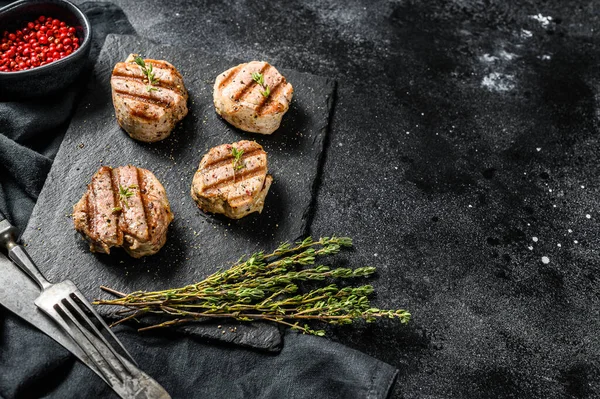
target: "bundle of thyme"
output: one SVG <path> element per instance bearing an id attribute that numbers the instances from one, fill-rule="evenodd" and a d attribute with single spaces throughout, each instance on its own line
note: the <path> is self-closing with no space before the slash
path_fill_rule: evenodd
<path id="1" fill-rule="evenodd" d="M 397 319 L 402 323 L 409 322 L 410 314 L 404 310 L 382 310 L 371 306 L 368 296 L 374 291 L 370 285 L 340 287 L 330 281 L 334 279 L 344 279 L 371 276 L 375 271 L 375 267 L 363 267 L 354 269 L 321 265 L 314 266 L 318 257 L 337 254 L 341 249 L 352 245 L 351 239 L 346 237 L 324 237 L 316 241 L 309 237 L 294 244 L 284 243 L 271 253 L 260 252 L 239 259 L 230 269 L 216 272 L 200 282 L 180 288 L 153 292 L 141 291 L 125 294 L 103 286 L 100 288 L 120 298 L 109 300 L 95 300 L 95 305 L 117 305 L 126 308 L 118 313 L 123 317 L 113 325 L 132 319 L 137 320 L 145 315 L 164 315 L 170 319 L 164 322 L 139 329 L 139 331 L 165 327 L 212 318 L 229 318 L 245 321 L 265 320 L 282 324 L 309 334 L 324 336 L 324 330 L 312 330 L 306 321 L 315 320 L 339 325 L 350 324 L 358 320 L 373 322 L 379 318 Z M 298 282 L 325 282 L 328 283 L 299 294 Z"/>

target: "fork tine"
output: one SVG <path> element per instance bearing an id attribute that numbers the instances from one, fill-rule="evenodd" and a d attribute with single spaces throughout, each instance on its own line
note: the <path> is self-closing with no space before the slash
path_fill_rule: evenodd
<path id="1" fill-rule="evenodd" d="M 97 338 L 88 330 L 82 325 L 79 319 L 84 319 L 89 324 L 85 316 L 73 301 L 72 299 L 67 297 L 61 300 L 62 307 L 61 308 L 69 319 L 90 343 L 93 348 L 98 352 L 103 359 L 113 371 L 120 382 L 123 382 L 122 375 L 124 371 L 130 372 L 124 369 L 122 363 L 117 356 L 109 349 L 104 347 L 103 343 L 99 342 Z"/>
<path id="2" fill-rule="evenodd" d="M 99 330 L 92 320 L 88 317 L 89 315 L 85 314 L 80 307 L 82 303 L 85 304 L 77 295 L 77 293 L 70 293 L 71 297 L 69 303 L 78 306 L 77 309 L 83 317 L 87 325 L 101 341 L 105 344 L 107 348 L 127 371 L 132 372 L 124 361 L 122 361 L 120 355 L 112 346 L 104 336 Z M 97 318 L 100 317 L 96 314 L 92 315 Z M 101 320 L 97 319 L 99 321 Z"/>
<path id="3" fill-rule="evenodd" d="M 89 348 L 85 343 L 90 341 L 84 334 L 76 328 L 72 328 L 67 321 L 68 320 L 72 322 L 72 319 L 59 304 L 55 304 L 52 310 L 58 315 L 59 319 L 64 320 L 63 328 L 65 328 L 67 332 L 73 336 L 74 340 L 83 351 L 92 361 L 103 376 L 105 381 L 111 386 L 114 386 L 112 375 L 108 374 L 106 364 L 101 355 L 90 342 Z"/>
<path id="4" fill-rule="evenodd" d="M 103 328 L 103 330 L 109 333 L 113 340 L 113 341 L 117 343 L 129 361 L 133 363 L 135 366 L 140 367 L 137 363 L 125 348 L 118 338 L 115 335 L 102 318 L 89 303 L 83 296 L 80 292 L 73 292 L 72 295 L 74 295 L 85 308 L 93 314 L 97 321 L 99 321 Z M 100 336 L 106 345 L 114 352 L 114 350 L 108 342 L 100 331 L 95 328 L 96 331 Z"/>

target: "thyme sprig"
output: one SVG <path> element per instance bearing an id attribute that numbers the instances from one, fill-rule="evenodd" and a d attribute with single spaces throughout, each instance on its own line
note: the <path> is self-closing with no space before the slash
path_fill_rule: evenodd
<path id="1" fill-rule="evenodd" d="M 232 146 L 231 149 L 231 153 L 234 158 L 233 161 L 233 165 L 234 171 L 242 168 L 246 165 L 242 162 L 242 156 L 244 152 L 244 150 L 242 149 L 238 149 Z"/>
<path id="2" fill-rule="evenodd" d="M 119 185 L 119 192 L 118 194 L 121 201 L 126 207 L 127 208 L 129 208 L 129 205 L 127 199 L 133 196 L 135 194 L 130 190 L 138 187 L 135 185 L 131 185 L 127 187 L 123 187 L 122 185 Z M 122 210 L 122 208 L 120 207 L 115 207 L 114 209 L 113 207 L 113 212 L 118 212 Z"/>
<path id="3" fill-rule="evenodd" d="M 152 64 L 149 63 L 147 67 L 143 58 L 139 55 L 137 55 L 134 60 L 135 62 L 140 68 L 142 72 L 146 77 L 148 81 L 147 90 L 149 92 L 159 90 L 152 86 L 159 83 L 159 79 L 155 77 L 155 73 L 154 73 Z"/>
<path id="4" fill-rule="evenodd" d="M 257 72 L 253 72 L 252 75 L 253 80 L 261 86 L 264 90 L 261 90 L 260 93 L 266 98 L 268 98 L 270 94 L 270 90 L 269 86 L 265 84 L 263 74 Z"/>
<path id="5" fill-rule="evenodd" d="M 295 244 L 283 243 L 271 253 L 259 252 L 241 258 L 229 269 L 216 272 L 200 282 L 179 288 L 151 292 L 137 291 L 127 295 L 103 286 L 102 289 L 118 297 L 110 300 L 95 300 L 96 305 L 116 305 L 125 308 L 118 313 L 122 318 L 112 325 L 149 315 L 163 315 L 166 321 L 138 329 L 142 331 L 178 325 L 201 320 L 229 318 L 244 321 L 264 320 L 281 324 L 306 333 L 321 336 L 325 334 L 324 330 L 315 330 L 306 322 L 317 321 L 340 325 L 350 324 L 359 320 L 373 322 L 381 318 L 397 319 L 402 323 L 408 323 L 411 314 L 405 310 L 384 310 L 371 306 L 368 296 L 373 293 L 373 287 L 369 285 L 341 287 L 331 281 L 337 279 L 364 278 L 372 275 L 377 270 L 373 267 L 345 268 L 316 265 L 317 258 L 338 254 L 341 249 L 352 245 L 351 239 L 346 237 L 323 237 L 316 241 L 309 237 Z M 314 285 L 325 281 L 325 286 L 318 286 L 302 293 L 299 282 L 309 282 Z"/>

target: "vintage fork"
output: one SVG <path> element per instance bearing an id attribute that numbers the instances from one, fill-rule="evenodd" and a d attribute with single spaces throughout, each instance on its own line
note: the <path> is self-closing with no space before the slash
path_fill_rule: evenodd
<path id="1" fill-rule="evenodd" d="M 96 371 L 111 388 L 122 398 L 151 399 L 170 399 L 169 394 L 154 380 L 138 368 L 134 360 L 114 334 L 73 283 L 69 279 L 54 285 L 45 279 L 23 247 L 15 242 L 15 228 L 0 214 L 0 247 L 4 247 L 8 252 L 9 258 L 35 281 L 41 288 L 41 293 L 35 301 L 36 306 L 54 320 L 76 343 L 88 357 L 91 362 L 84 362 Z M 102 332 L 118 345 L 123 354 L 116 351 Z"/>

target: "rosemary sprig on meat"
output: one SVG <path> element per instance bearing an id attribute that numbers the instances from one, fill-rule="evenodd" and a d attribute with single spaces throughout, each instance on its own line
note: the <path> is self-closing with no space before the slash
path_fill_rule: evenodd
<path id="1" fill-rule="evenodd" d="M 159 79 L 155 77 L 155 73 L 154 73 L 152 64 L 149 63 L 147 67 L 143 58 L 139 55 L 137 55 L 134 60 L 135 62 L 140 68 L 142 72 L 146 77 L 148 81 L 147 90 L 149 92 L 159 90 L 152 86 L 159 83 Z"/>
<path id="2" fill-rule="evenodd" d="M 240 259 L 229 269 L 217 272 L 198 283 L 179 288 L 152 292 L 141 291 L 125 294 L 103 286 L 100 288 L 120 298 L 109 300 L 95 300 L 95 305 L 117 305 L 125 308 L 119 314 L 123 317 L 112 325 L 133 319 L 137 320 L 146 315 L 163 315 L 167 321 L 138 329 L 142 331 L 215 318 L 229 318 L 244 321 L 266 320 L 288 326 L 304 333 L 322 336 L 325 331 L 312 329 L 307 322 L 318 321 L 341 325 L 350 324 L 359 320 L 373 322 L 380 318 L 396 319 L 403 323 L 408 323 L 411 314 L 405 310 L 383 310 L 371 306 L 368 296 L 373 293 L 373 287 L 369 285 L 340 287 L 331 281 L 337 279 L 365 278 L 375 273 L 375 267 L 362 267 L 354 269 L 341 267 L 334 268 L 324 265 L 315 265 L 317 258 L 337 254 L 341 249 L 352 245 L 351 239 L 346 237 L 325 237 L 315 241 L 310 237 L 294 244 L 284 243 L 270 253 L 258 252 Z M 310 285 L 322 284 L 302 292 L 299 286 L 300 281 Z"/>

